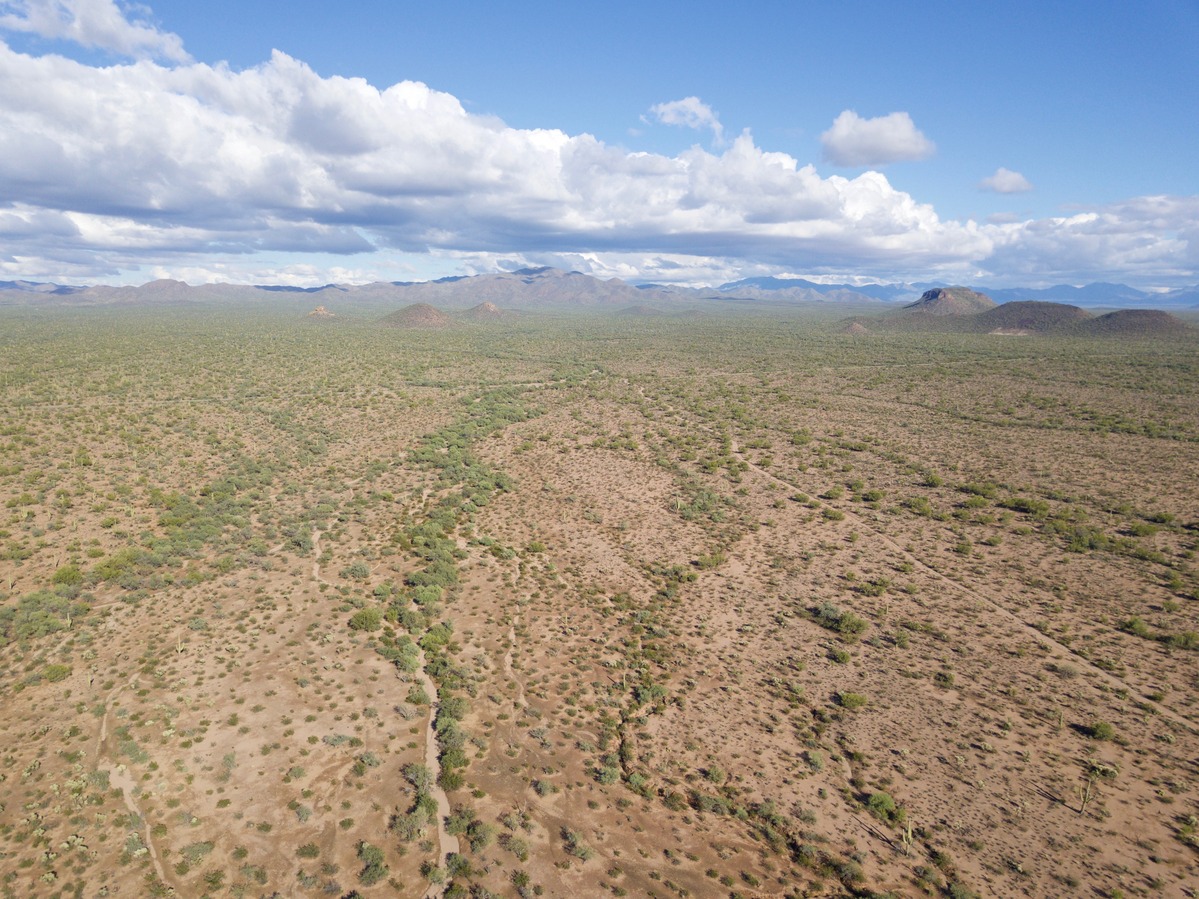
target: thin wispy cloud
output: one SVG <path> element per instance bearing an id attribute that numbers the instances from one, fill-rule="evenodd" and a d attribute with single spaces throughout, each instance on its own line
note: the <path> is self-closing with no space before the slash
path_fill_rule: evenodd
<path id="1" fill-rule="evenodd" d="M 118 55 L 133 58 L 152 58 L 184 63 L 190 59 L 178 35 L 161 31 L 151 22 L 139 17 L 141 7 L 119 6 L 112 0 L 0 0 L 0 28 L 10 31 L 28 33 L 49 39 L 70 41 L 84 47 L 103 50 Z"/>
<path id="2" fill-rule="evenodd" d="M 907 112 L 894 112 L 888 115 L 872 118 L 862 118 L 854 110 L 845 110 L 836 117 L 831 128 L 820 135 L 825 158 L 836 165 L 850 167 L 887 165 L 891 163 L 926 159 L 935 153 L 935 144 L 919 131 Z"/>
<path id="3" fill-rule="evenodd" d="M 724 144 L 724 130 L 718 116 L 710 107 L 697 97 L 691 96 L 682 99 L 658 104 L 650 108 L 648 121 L 654 121 L 669 125 L 685 127 L 697 130 L 711 130 L 715 144 L 719 146 Z"/>

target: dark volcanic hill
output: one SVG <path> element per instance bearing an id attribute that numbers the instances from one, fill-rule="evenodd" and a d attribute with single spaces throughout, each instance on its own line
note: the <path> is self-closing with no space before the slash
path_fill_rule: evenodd
<path id="1" fill-rule="evenodd" d="M 994 308 L 996 304 L 990 297 L 967 288 L 958 286 L 929 289 L 915 302 L 902 307 L 906 312 L 919 313 L 941 316 L 974 314 Z"/>
<path id="2" fill-rule="evenodd" d="M 1139 309 L 1128 309 L 1116 311 L 1099 316 L 1084 323 L 1078 328 L 1078 333 L 1099 336 L 1137 338 L 1142 337 L 1157 337 L 1183 334 L 1193 330 L 1183 321 L 1163 311 Z"/>
<path id="3" fill-rule="evenodd" d="M 416 303 L 391 313 L 379 321 L 386 327 L 409 328 L 443 328 L 453 325 L 453 319 L 438 309 L 428 304 L 422 303 Z"/>
<path id="4" fill-rule="evenodd" d="M 898 313 L 873 319 L 855 318 L 846 321 L 850 327 L 854 322 L 872 330 L 977 334 L 1018 335 L 1098 336 L 1149 339 L 1190 334 L 1196 332 L 1187 323 L 1164 311 L 1139 309 L 1120 310 L 1096 317 L 1088 311 L 1073 305 L 1040 301 L 1014 301 L 973 313 L 936 311 L 937 308 L 960 308 L 961 297 L 943 297 L 941 291 L 928 291 L 922 301 Z"/>
<path id="5" fill-rule="evenodd" d="M 1065 330 L 1092 318 L 1091 314 L 1076 306 L 1042 301 L 1013 301 L 995 307 L 972 317 L 973 330 L 989 332 L 996 331 L 1007 333 L 1045 333 Z"/>

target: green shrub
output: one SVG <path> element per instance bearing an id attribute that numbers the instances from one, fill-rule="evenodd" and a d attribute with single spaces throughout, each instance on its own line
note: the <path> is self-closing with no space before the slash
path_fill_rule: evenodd
<path id="1" fill-rule="evenodd" d="M 389 872 L 388 866 L 384 862 L 384 854 L 382 849 L 362 840 L 358 846 L 358 857 L 364 866 L 358 876 L 360 882 L 364 885 L 370 886 L 386 878 Z"/>
<path id="2" fill-rule="evenodd" d="M 962 485 L 958 488 L 960 492 L 988 499 L 994 499 L 998 494 L 998 488 L 995 484 L 988 482 L 976 482 Z"/>
<path id="3" fill-rule="evenodd" d="M 868 622 L 852 613 L 840 610 L 836 605 L 826 601 L 816 608 L 813 615 L 815 621 L 823 627 L 836 632 L 852 640 L 857 638 L 869 626 Z"/>
<path id="4" fill-rule="evenodd" d="M 415 705 L 427 705 L 432 701 L 422 686 L 418 684 L 413 684 L 409 689 L 406 695 L 406 701 Z"/>
<path id="5" fill-rule="evenodd" d="M 13 641 L 21 641 L 38 638 L 67 629 L 69 620 L 74 617 L 81 617 L 87 613 L 88 607 L 85 603 L 48 590 L 40 590 L 22 597 L 16 604 L 0 607 L 0 645 Z"/>
<path id="6" fill-rule="evenodd" d="M 916 515 L 927 517 L 932 515 L 933 509 L 927 498 L 920 496 L 915 497 L 908 497 L 903 502 L 903 506 Z"/>
<path id="7" fill-rule="evenodd" d="M 467 841 L 473 853 L 478 853 L 489 846 L 495 841 L 496 831 L 495 826 L 479 820 L 471 821 L 466 831 Z"/>
<path id="8" fill-rule="evenodd" d="M 56 585 L 69 586 L 73 586 L 81 584 L 83 580 L 83 574 L 78 565 L 71 563 L 59 568 L 54 574 L 51 581 Z"/>
<path id="9" fill-rule="evenodd" d="M 72 670 L 70 666 L 62 664 L 52 664 L 45 667 L 42 672 L 43 679 L 50 682 L 60 682 L 69 676 Z"/>
<path id="10" fill-rule="evenodd" d="M 214 850 L 214 843 L 206 841 L 189 844 L 180 851 L 187 864 L 194 866 Z"/>
<path id="11" fill-rule="evenodd" d="M 902 808 L 898 806 L 892 796 L 885 792 L 877 792 L 870 795 L 867 801 L 867 806 L 872 814 L 884 821 L 890 823 L 902 822 L 906 816 Z"/>
<path id="12" fill-rule="evenodd" d="M 373 607 L 360 610 L 353 615 L 349 622 L 350 629 L 361 631 L 375 631 L 380 629 L 382 625 L 382 613 L 378 608 Z"/>
<path id="13" fill-rule="evenodd" d="M 446 859 L 446 866 L 449 877 L 454 878 L 468 878 L 474 875 L 474 870 L 467 857 L 459 853 L 449 853 Z"/>
<path id="14" fill-rule="evenodd" d="M 499 840 L 501 847 L 515 855 L 517 859 L 523 862 L 527 861 L 529 857 L 529 850 L 527 842 L 523 839 L 511 834 L 505 833 L 500 835 Z"/>
<path id="15" fill-rule="evenodd" d="M 563 827 L 562 836 L 567 852 L 585 862 L 594 857 L 594 850 L 582 843 L 581 836 L 576 832 Z"/>
<path id="16" fill-rule="evenodd" d="M 1031 515 L 1035 517 L 1045 517 L 1049 511 L 1049 505 L 1046 501 L 1020 496 L 1012 496 L 1000 502 L 1001 506 L 1017 512 Z"/>

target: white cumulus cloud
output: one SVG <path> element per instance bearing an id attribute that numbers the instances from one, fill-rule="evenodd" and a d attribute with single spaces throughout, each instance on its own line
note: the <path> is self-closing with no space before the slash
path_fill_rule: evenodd
<path id="1" fill-rule="evenodd" d="M 78 254 L 89 248 L 99 256 L 163 252 L 371 252 L 380 247 L 416 253 L 443 250 L 494 253 L 640 253 L 789 260 L 819 253 L 845 260 L 962 259 L 987 249 L 977 229 L 940 220 L 931 207 L 892 187 L 881 174 L 825 178 L 787 154 L 763 150 L 745 133 L 720 152 L 694 147 L 677 156 L 631 152 L 555 129 L 514 129 L 491 117 L 469 114 L 454 96 L 408 81 L 381 90 L 360 79 L 323 77 L 285 53 L 245 72 L 201 64 L 166 67 L 147 60 L 99 69 L 57 56 L 31 57 L 0 44 L 0 195 L 24 209 L 68 214 L 77 234 L 66 242 L 46 240 L 35 255 Z"/>
<path id="2" fill-rule="evenodd" d="M 1199 198 L 1146 197 L 1057 219 L 984 223 L 947 220 L 875 171 L 826 177 L 793 156 L 763 148 L 746 132 L 715 149 L 696 146 L 676 155 L 631 151 L 556 129 L 522 129 L 467 111 L 455 96 L 409 80 L 381 89 L 359 78 L 324 77 L 283 52 L 246 71 L 199 63 L 165 65 L 146 59 L 98 68 L 56 55 L 25 55 L 0 42 L 0 270 L 6 277 L 122 279 L 131 271 L 218 272 L 262 281 L 269 259 L 288 260 L 293 278 L 320 283 L 357 272 L 365 276 L 411 264 L 419 270 L 507 265 L 503 260 L 557 260 L 598 273 L 688 283 L 783 271 L 893 279 L 1017 272 L 1075 282 L 1081 274 L 1194 277 L 1199 247 Z M 906 128 L 882 129 L 868 156 L 896 158 L 895 134 L 917 133 L 905 114 Z M 654 113 L 716 132 L 703 104 Z"/>
<path id="3" fill-rule="evenodd" d="M 1199 197 L 1154 196 L 1137 198 L 1080 211 L 1072 215 L 994 226 L 995 243 L 992 253 L 983 263 L 987 270 L 1007 277 L 1051 282 L 1110 280 L 1115 276 L 1135 282 L 1170 281 L 1178 283 L 1194 282 L 1199 264 Z"/>
<path id="4" fill-rule="evenodd" d="M 136 18 L 139 8 L 131 5 L 118 6 L 114 0 L 0 0 L 0 29 L 35 34 L 45 38 L 70 41 L 85 47 L 105 50 L 122 56 L 138 58 L 147 57 L 182 62 L 189 60 L 181 39 L 175 34 L 163 32 L 152 23 Z"/>
<path id="5" fill-rule="evenodd" d="M 820 135 L 825 158 L 836 165 L 850 167 L 883 165 L 894 162 L 926 159 L 935 152 L 935 144 L 916 128 L 908 112 L 894 112 L 888 115 L 872 118 L 862 118 L 854 110 L 845 110 L 836 117 L 831 128 Z"/>
<path id="6" fill-rule="evenodd" d="M 711 130 L 715 140 L 719 145 L 724 139 L 723 127 L 718 116 L 710 107 L 697 97 L 691 96 L 683 99 L 657 104 L 650 108 L 649 113 L 656 121 L 666 124 L 691 128 L 697 130 Z"/>
<path id="7" fill-rule="evenodd" d="M 1000 166 L 994 174 L 982 180 L 979 184 L 980 189 L 1005 194 L 1027 192 L 1033 190 L 1033 185 L 1020 173 Z"/>

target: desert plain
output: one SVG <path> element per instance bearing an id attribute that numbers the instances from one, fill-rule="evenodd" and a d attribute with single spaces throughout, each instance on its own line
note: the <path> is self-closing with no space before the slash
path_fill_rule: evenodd
<path id="1" fill-rule="evenodd" d="M 1195 332 L 1081 338 L 846 329 L 839 311 L 757 307 L 678 314 L 539 313 L 386 328 L 378 312 L 339 310 L 326 319 L 283 302 L 251 308 L 0 308 L 0 887 L 3 897 L 523 896 L 746 897 L 787 896 L 1195 896 L 1199 889 L 1199 347 Z"/>

